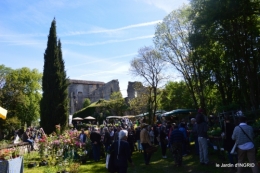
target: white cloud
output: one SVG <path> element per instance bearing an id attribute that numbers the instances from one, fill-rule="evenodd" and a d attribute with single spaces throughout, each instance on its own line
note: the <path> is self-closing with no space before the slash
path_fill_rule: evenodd
<path id="1" fill-rule="evenodd" d="M 162 21 L 163 20 L 158 20 L 156 21 L 148 22 L 130 25 L 118 28 L 112 29 L 106 29 L 99 27 L 95 27 L 95 28 L 88 31 L 77 31 L 66 33 L 60 34 L 60 37 L 71 36 L 83 35 L 90 34 L 100 34 L 98 33 L 114 34 L 119 35 L 121 31 L 134 28 L 143 27 L 153 25 L 155 25 Z M 47 35 L 48 34 L 38 33 L 32 33 L 14 34 L 6 33 L 4 34 L 0 34 L 0 38 L 4 38 L 8 39 L 12 38 L 17 40 L 18 39 L 24 40 L 22 39 L 25 37 L 46 37 Z M 134 40 L 141 39 L 150 38 L 154 37 L 150 35 L 148 36 L 143 36 L 129 39 L 123 40 L 112 40 L 104 42 L 92 43 L 88 44 L 73 42 L 66 42 L 69 44 L 73 44 L 85 46 L 99 45 L 104 44 L 116 42 L 121 42 Z M 13 44 L 18 44 L 16 45 L 22 44 L 22 41 L 17 41 Z"/>
<path id="2" fill-rule="evenodd" d="M 20 40 L 17 39 L 14 34 L 11 35 L 14 36 L 10 38 L 6 37 L 2 37 L 6 39 L 7 40 L 4 40 L 0 41 L 1 44 L 1 42 L 6 43 L 8 43 L 8 45 L 45 45 L 47 41 L 45 40 L 37 40 L 30 38 L 29 39 L 30 35 L 23 34 L 19 35 L 19 34 L 16 36 L 20 38 Z M 121 40 L 117 39 L 104 41 L 91 43 L 78 42 L 70 41 L 65 41 L 67 40 L 62 41 L 63 46 L 64 44 L 73 45 L 84 46 L 88 47 L 89 46 L 93 46 L 109 44 L 114 43 L 125 42 L 138 40 L 145 39 L 153 38 L 155 36 L 153 35 L 147 35 L 145 36 L 136 37 L 132 38 L 122 39 Z M 0 37 L 1 39 L 1 34 Z"/>
<path id="3" fill-rule="evenodd" d="M 132 41 L 137 40 L 152 38 L 155 36 L 153 35 L 145 35 L 147 36 L 143 36 L 131 38 L 119 40 L 111 40 L 100 42 L 91 43 L 77 42 L 64 41 L 63 42 L 64 44 L 68 44 L 82 46 L 92 46 L 101 45 L 113 43 L 124 42 Z"/>
<path id="4" fill-rule="evenodd" d="M 187 1 L 189 0 L 141 0 L 144 2 L 150 5 L 152 5 L 158 8 L 163 10 L 167 13 L 169 13 L 173 10 L 178 8 L 185 3 L 186 4 L 190 3 Z"/>
<path id="5" fill-rule="evenodd" d="M 114 33 L 119 31 L 135 28 L 148 26 L 153 25 L 159 24 L 157 23 L 162 22 L 162 20 L 158 20 L 156 21 L 148 22 L 136 24 L 130 25 L 123 27 L 112 29 L 108 29 L 96 28 L 92 30 L 88 31 L 79 31 L 71 32 L 63 34 L 61 35 L 66 36 L 83 35 L 88 34 L 105 33 Z"/>

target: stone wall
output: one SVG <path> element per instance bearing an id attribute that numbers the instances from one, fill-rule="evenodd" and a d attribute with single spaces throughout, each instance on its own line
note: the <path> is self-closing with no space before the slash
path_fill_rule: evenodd
<path id="1" fill-rule="evenodd" d="M 94 91 L 92 92 L 90 96 L 93 98 L 92 102 L 95 102 L 99 100 L 100 99 L 109 100 L 110 98 L 110 94 L 111 96 L 112 92 L 118 92 L 120 91 L 119 82 L 118 80 L 113 80 L 109 82 L 104 84 L 104 85 L 98 88 Z"/>
<path id="2" fill-rule="evenodd" d="M 68 89 L 69 97 L 69 104 L 70 108 L 69 113 L 72 114 L 79 110 L 83 108 L 83 103 L 86 98 L 88 98 L 92 101 L 97 99 L 96 98 L 92 98 L 91 93 L 93 92 L 104 85 L 106 84 L 104 82 L 94 81 L 75 80 L 69 80 L 70 85 L 69 85 Z"/>
<path id="3" fill-rule="evenodd" d="M 95 102 L 101 99 L 109 100 L 112 92 L 116 92 L 120 91 L 119 85 L 119 81 L 117 80 L 113 80 L 107 83 L 96 81 L 73 80 L 69 80 L 70 84 L 68 88 L 69 96 L 69 104 L 70 108 L 69 111 L 70 115 L 74 114 L 74 113 L 83 108 L 84 99 L 89 98 L 91 102 Z"/>
<path id="4" fill-rule="evenodd" d="M 95 102 L 99 100 L 100 99 L 109 100 L 112 93 L 113 92 L 118 92 L 120 91 L 119 82 L 117 79 L 106 83 L 98 81 L 73 80 L 69 80 L 70 85 L 69 85 L 68 89 L 69 95 L 69 104 L 70 108 L 69 111 L 70 115 L 71 115 L 83 108 L 83 103 L 86 98 L 89 98 L 91 102 Z M 135 81 L 136 82 L 128 82 L 127 94 L 127 98 L 125 98 L 126 102 L 138 96 L 142 93 L 144 93 L 146 89 L 145 88 L 142 84 L 143 83 L 139 82 Z"/>
<path id="5" fill-rule="evenodd" d="M 145 87 L 143 86 L 141 82 L 134 81 L 136 82 L 128 82 L 128 86 L 127 90 L 128 98 L 126 99 L 130 100 L 138 96 L 145 91 Z"/>

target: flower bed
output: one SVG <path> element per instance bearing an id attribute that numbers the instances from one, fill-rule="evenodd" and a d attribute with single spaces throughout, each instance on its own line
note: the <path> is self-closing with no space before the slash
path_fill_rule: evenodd
<path id="1" fill-rule="evenodd" d="M 0 152 L 0 160 L 7 160 L 15 158 L 20 156 L 19 148 L 17 147 L 13 148 L 1 149 Z"/>
<path id="2" fill-rule="evenodd" d="M 1 141 L 0 146 L 1 146 L 0 151 L 0 160 L 7 160 L 15 158 L 20 156 L 24 154 L 23 149 L 21 148 L 25 147 L 27 148 L 28 143 L 25 143 L 11 144 L 7 141 Z"/>
<path id="3" fill-rule="evenodd" d="M 80 142 L 79 137 L 79 132 L 77 131 L 66 131 L 62 134 L 59 133 L 59 129 L 55 131 L 57 132 L 47 136 L 48 135 L 43 135 L 41 139 L 39 139 L 38 144 L 39 148 L 38 153 L 41 159 L 41 163 L 45 163 L 40 166 L 46 165 L 50 165 L 58 167 L 60 167 L 61 172 L 67 169 L 65 168 L 69 165 L 68 162 L 74 161 L 78 162 L 82 160 L 82 162 L 84 161 L 85 162 L 87 157 L 88 151 L 90 151 L 91 146 L 90 141 L 91 140 L 85 140 L 88 142 L 84 143 Z M 88 131 L 86 134 L 88 139 L 89 137 Z M 58 128 L 57 126 L 56 129 Z"/>

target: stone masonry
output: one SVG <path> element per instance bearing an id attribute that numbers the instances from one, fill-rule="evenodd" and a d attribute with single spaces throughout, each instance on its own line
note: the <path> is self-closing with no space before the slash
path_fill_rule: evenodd
<path id="1" fill-rule="evenodd" d="M 98 81 L 94 81 L 76 80 L 70 79 L 69 82 L 70 83 L 68 88 L 69 98 L 69 111 L 70 115 L 74 114 L 74 113 L 83 108 L 84 99 L 89 98 L 91 102 L 95 102 L 101 99 L 109 100 L 112 92 L 116 92 L 120 91 L 119 84 L 118 80 L 113 80 L 107 83 L 102 82 Z"/>
<path id="2" fill-rule="evenodd" d="M 106 83 L 98 81 L 94 81 L 78 80 L 70 79 L 69 82 L 70 83 L 68 88 L 69 98 L 69 114 L 71 115 L 83 108 L 84 99 L 89 98 L 91 102 L 95 102 L 101 99 L 109 100 L 112 93 L 113 92 L 118 92 L 120 91 L 119 82 L 117 79 Z M 138 96 L 142 93 L 145 92 L 145 88 L 142 84 L 141 82 L 128 82 L 127 94 L 128 98 L 125 98 L 126 102 Z"/>

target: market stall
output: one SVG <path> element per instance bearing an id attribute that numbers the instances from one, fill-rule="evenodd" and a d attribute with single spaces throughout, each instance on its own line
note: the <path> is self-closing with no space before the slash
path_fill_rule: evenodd
<path id="1" fill-rule="evenodd" d="M 185 119 L 188 123 L 190 120 L 190 119 L 196 116 L 197 110 L 191 109 L 177 109 L 175 110 L 171 110 L 173 111 L 166 112 L 160 115 L 161 121 L 167 121 L 176 122 L 180 122 L 181 119 Z"/>

